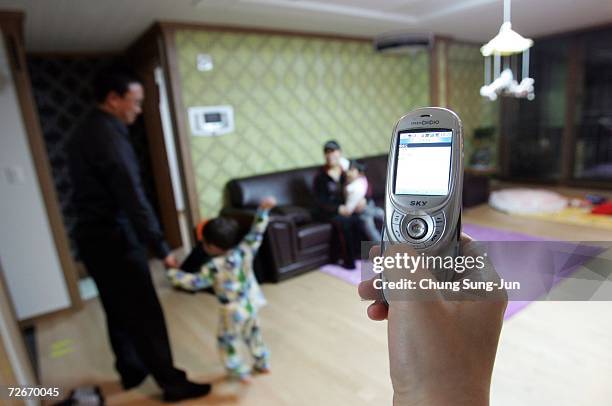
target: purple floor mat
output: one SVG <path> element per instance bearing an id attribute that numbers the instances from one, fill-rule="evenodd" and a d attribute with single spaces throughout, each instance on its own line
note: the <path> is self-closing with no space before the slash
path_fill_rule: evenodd
<path id="1" fill-rule="evenodd" d="M 512 241 L 525 242 L 538 241 L 543 242 L 543 239 L 525 234 L 470 224 L 463 224 L 463 231 L 477 241 Z M 339 266 L 329 264 L 319 268 L 322 272 L 345 281 L 353 285 L 358 285 L 361 280 L 361 263 L 357 261 L 356 270 L 347 270 Z M 504 319 L 508 319 L 531 303 L 531 300 L 511 300 L 508 304 Z M 585 261 L 593 256 L 598 254 L 600 251 L 587 249 L 582 256 L 585 259 L 577 262 L 569 266 L 561 264 L 562 271 L 566 276 L 572 273 Z M 496 269 L 502 268 L 499 273 L 503 278 L 504 272 L 504 268 L 517 268 L 511 264 L 515 258 L 510 258 L 511 252 L 506 252 L 501 254 L 501 262 L 500 267 L 496 264 Z M 561 252 L 560 258 L 554 259 L 562 262 L 566 260 Z M 533 293 L 534 297 L 544 293 L 545 291 Z M 559 242 L 560 246 L 566 245 L 570 243 Z M 555 284 L 560 280 L 555 280 L 550 283 Z"/>
<path id="2" fill-rule="evenodd" d="M 498 229 L 472 224 L 463 224 L 462 228 L 464 233 L 476 240 L 481 241 L 543 241 L 543 239 L 538 237 L 516 232 Z"/>

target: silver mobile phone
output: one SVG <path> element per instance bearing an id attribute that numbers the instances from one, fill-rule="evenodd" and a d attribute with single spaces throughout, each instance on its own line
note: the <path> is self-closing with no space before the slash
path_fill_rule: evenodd
<path id="1" fill-rule="evenodd" d="M 461 230 L 462 191 L 463 185 L 463 137 L 461 120 L 453 111 L 444 108 L 428 107 L 415 110 L 405 115 L 397 122 L 392 135 L 387 170 L 385 205 L 385 225 L 383 233 L 383 250 L 385 243 L 409 243 L 418 253 L 424 252 L 428 255 L 457 255 Z"/>

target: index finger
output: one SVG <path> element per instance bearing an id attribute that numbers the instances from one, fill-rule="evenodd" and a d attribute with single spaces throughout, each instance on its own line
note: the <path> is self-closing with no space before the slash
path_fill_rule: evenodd
<path id="1" fill-rule="evenodd" d="M 374 257 L 380 256 L 381 254 L 381 246 L 379 245 L 374 245 L 370 248 L 369 253 L 369 259 L 371 259 Z"/>
<path id="2" fill-rule="evenodd" d="M 358 291 L 359 295 L 363 300 L 367 300 L 382 301 L 383 299 L 382 290 L 374 288 L 374 281 L 379 278 L 375 277 L 368 280 L 361 281 L 358 286 Z"/>

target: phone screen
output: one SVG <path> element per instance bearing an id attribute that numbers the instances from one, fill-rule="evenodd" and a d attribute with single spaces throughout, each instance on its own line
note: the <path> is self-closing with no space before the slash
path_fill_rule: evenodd
<path id="1" fill-rule="evenodd" d="M 400 195 L 418 195 L 443 196 L 448 194 L 451 163 L 452 139 L 452 130 L 443 129 L 435 130 L 412 130 L 399 133 L 398 148 L 396 152 L 396 171 L 394 187 L 394 193 Z"/>

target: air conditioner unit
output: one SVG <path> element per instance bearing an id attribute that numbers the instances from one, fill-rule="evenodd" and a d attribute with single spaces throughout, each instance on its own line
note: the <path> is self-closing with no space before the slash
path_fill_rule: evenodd
<path id="1" fill-rule="evenodd" d="M 412 53 L 418 50 L 427 49 L 433 44 L 433 34 L 429 33 L 391 33 L 380 35 L 374 39 L 374 49 L 379 52 L 384 53 Z"/>

